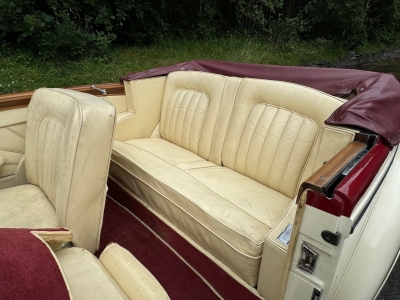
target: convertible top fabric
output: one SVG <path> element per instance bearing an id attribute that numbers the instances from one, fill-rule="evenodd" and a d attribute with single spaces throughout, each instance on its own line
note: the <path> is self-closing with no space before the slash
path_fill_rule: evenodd
<path id="1" fill-rule="evenodd" d="M 145 71 L 131 73 L 125 77 L 120 78 L 120 82 L 165 75 L 175 71 L 201 71 L 230 76 L 266 79 L 290 82 L 310 87 L 332 95 L 343 95 L 354 93 L 355 97 L 348 101 L 334 112 L 324 123 L 331 125 L 344 126 L 351 126 L 373 132 L 381 136 L 393 146 L 399 144 L 400 140 L 400 84 L 393 75 L 360 70 L 344 69 L 301 67 L 266 65 L 206 60 L 194 60 L 169 66 L 156 68 Z"/>

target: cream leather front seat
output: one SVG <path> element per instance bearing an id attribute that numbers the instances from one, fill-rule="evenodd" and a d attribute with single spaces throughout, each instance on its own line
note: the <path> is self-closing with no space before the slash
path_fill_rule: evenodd
<path id="1" fill-rule="evenodd" d="M 93 252 L 98 248 L 100 232 L 102 224 L 104 205 L 107 188 L 106 184 L 110 159 L 116 112 L 114 106 L 105 100 L 91 95 L 69 90 L 57 89 L 39 89 L 34 93 L 28 108 L 28 114 L 26 138 L 26 150 L 25 165 L 28 184 L 0 190 L 0 228 L 47 228 L 68 227 L 73 233 L 73 240 L 74 244 Z"/>

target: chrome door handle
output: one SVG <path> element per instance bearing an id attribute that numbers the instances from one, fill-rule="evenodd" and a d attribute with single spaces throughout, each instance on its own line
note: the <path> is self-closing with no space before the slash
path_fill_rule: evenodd
<path id="1" fill-rule="evenodd" d="M 107 95 L 107 93 L 106 89 L 101 89 L 95 86 L 96 85 L 91 85 L 91 88 L 98 91 L 103 95 Z"/>

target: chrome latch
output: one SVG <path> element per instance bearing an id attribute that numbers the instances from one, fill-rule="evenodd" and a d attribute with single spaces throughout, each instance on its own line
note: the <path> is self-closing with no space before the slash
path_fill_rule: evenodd
<path id="1" fill-rule="evenodd" d="M 95 86 L 96 85 L 91 85 L 91 88 L 98 91 L 103 95 L 107 95 L 107 93 L 106 89 L 101 89 Z"/>
<path id="2" fill-rule="evenodd" d="M 322 290 L 321 290 L 314 288 L 313 293 L 311 299 L 312 300 L 320 300 L 322 295 Z"/>
<path id="3" fill-rule="evenodd" d="M 302 255 L 298 265 L 299 268 L 304 270 L 312 274 L 315 268 L 318 257 L 318 254 L 314 251 L 305 243 L 303 243 L 302 246 Z"/>

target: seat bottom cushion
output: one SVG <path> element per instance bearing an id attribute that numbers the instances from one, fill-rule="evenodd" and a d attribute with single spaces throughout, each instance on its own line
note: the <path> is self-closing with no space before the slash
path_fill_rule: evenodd
<path id="1" fill-rule="evenodd" d="M 43 191 L 36 185 L 27 184 L 25 185 L 17 186 L 1 190 L 0 191 L 0 228 L 56 228 L 61 227 L 57 219 L 55 210 Z"/>
<path id="2" fill-rule="evenodd" d="M 251 285 L 257 285 L 258 275 L 265 236 L 269 231 L 279 220 L 291 202 L 289 198 L 243 175 L 224 167 L 219 166 L 207 161 L 193 153 L 169 142 L 159 138 L 151 138 L 121 142 L 115 141 L 110 169 L 110 175 L 118 182 L 177 227 L 203 248 Z"/>

